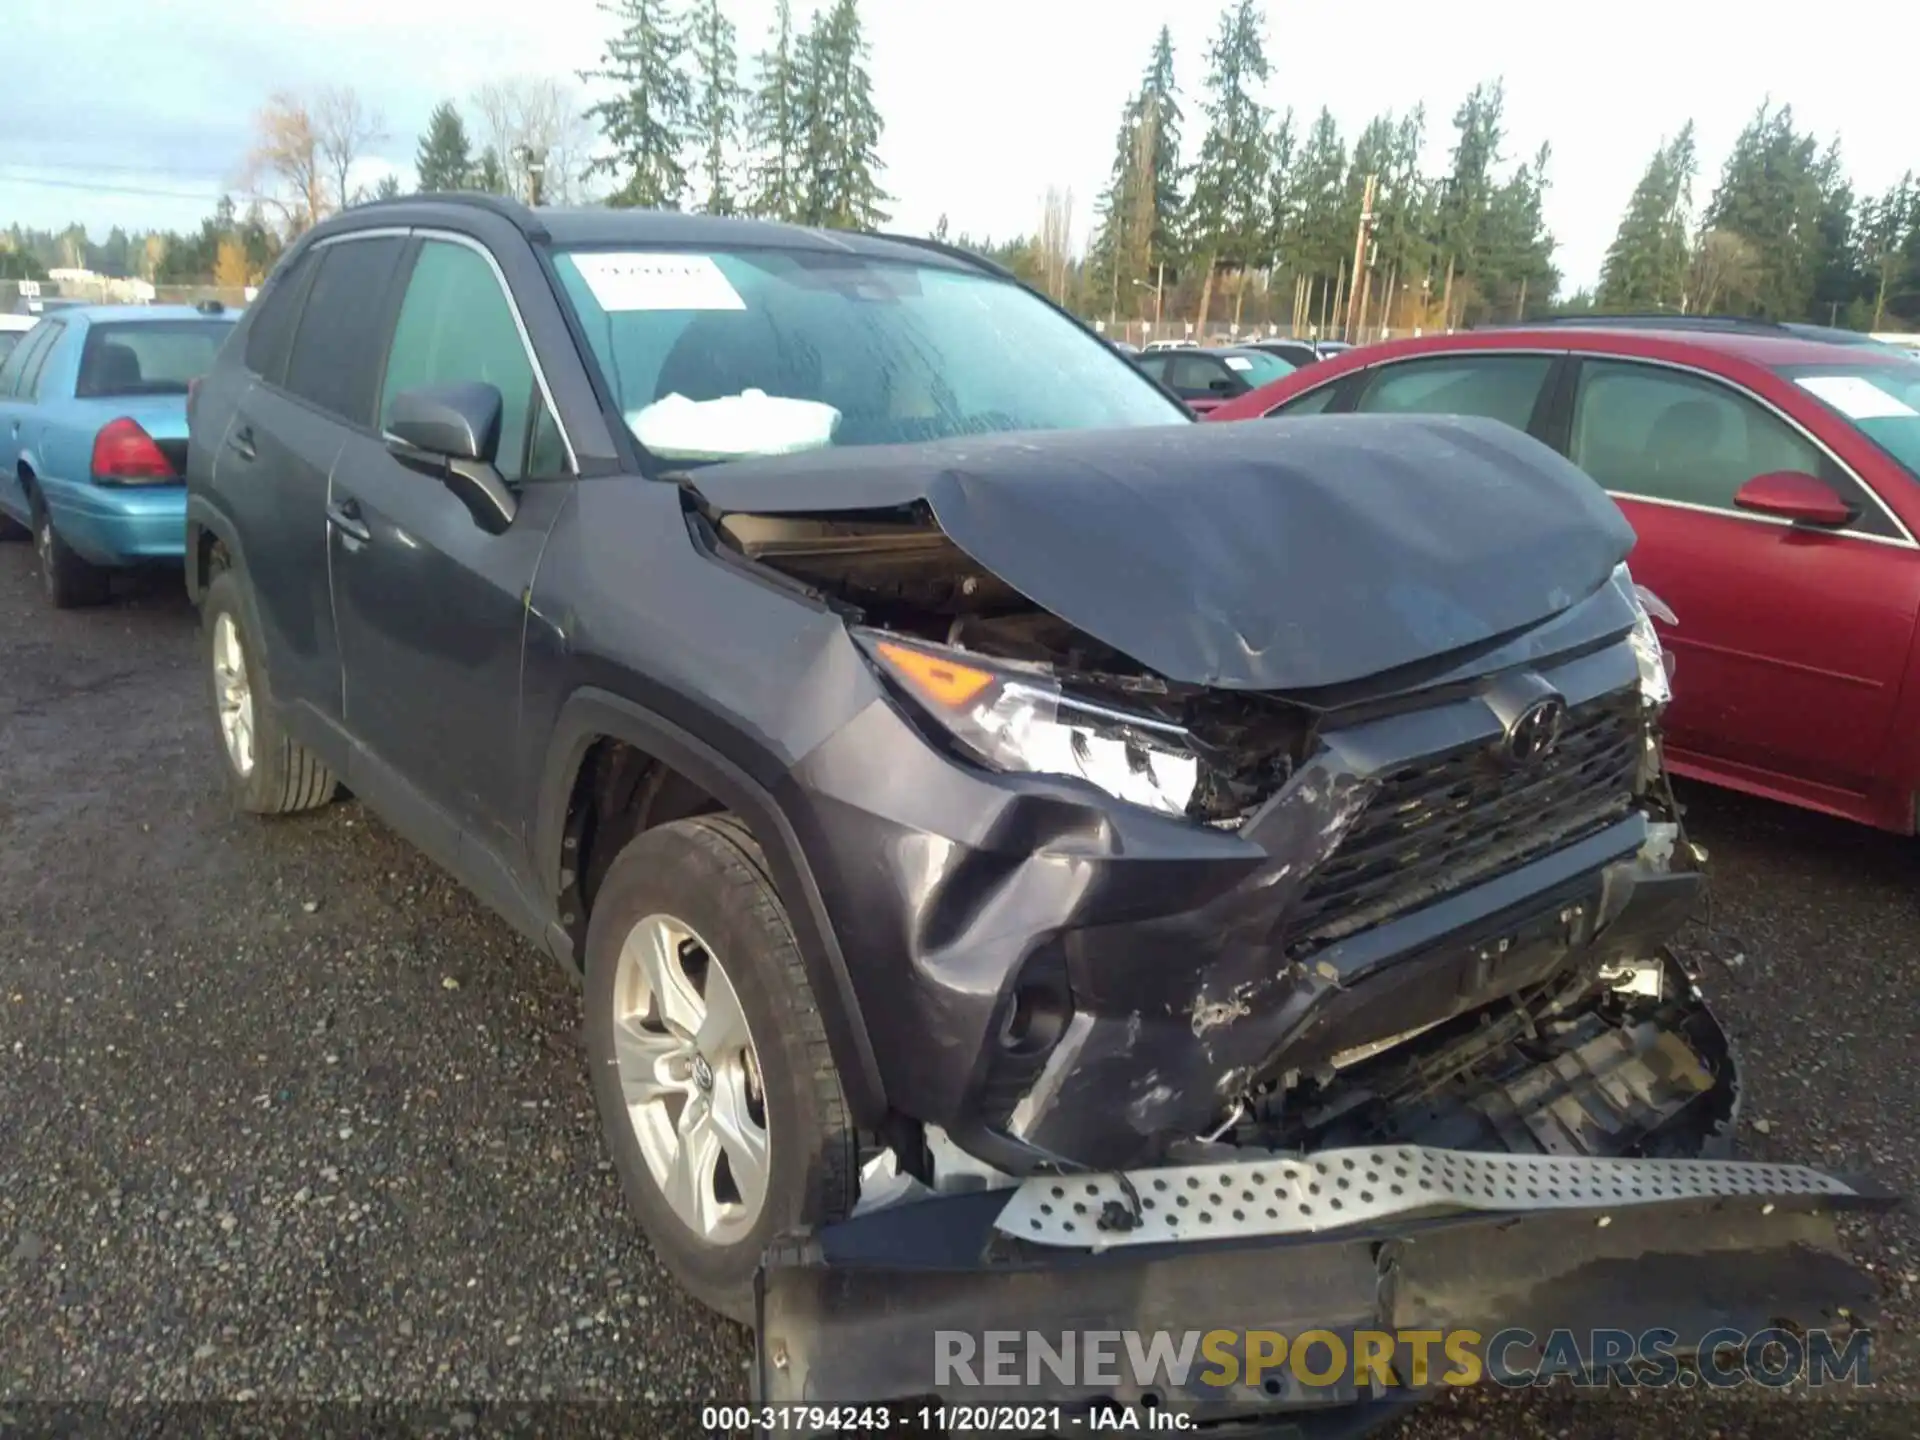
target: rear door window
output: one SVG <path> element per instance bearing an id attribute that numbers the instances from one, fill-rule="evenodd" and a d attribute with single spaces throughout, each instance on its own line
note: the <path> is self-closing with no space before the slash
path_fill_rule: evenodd
<path id="1" fill-rule="evenodd" d="M 1549 355 L 1500 355 L 1454 354 L 1382 365 L 1367 382 L 1354 408 L 1363 413 L 1468 415 L 1496 419 L 1523 431 L 1527 431 L 1555 360 Z"/>
<path id="2" fill-rule="evenodd" d="M 117 324 L 96 324 L 89 329 L 82 352 L 75 392 L 77 398 L 186 395 L 189 383 L 209 371 L 234 322 L 222 320 L 180 320 Z"/>
<path id="3" fill-rule="evenodd" d="M 404 236 L 377 236 L 339 241 L 326 246 L 317 257 L 318 266 L 296 330 L 288 362 L 285 389 L 352 424 L 371 429 L 390 312 L 389 291 L 408 242 Z"/>

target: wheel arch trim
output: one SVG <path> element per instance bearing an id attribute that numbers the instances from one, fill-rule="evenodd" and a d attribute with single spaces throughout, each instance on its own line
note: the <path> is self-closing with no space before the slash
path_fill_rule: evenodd
<path id="1" fill-rule="evenodd" d="M 575 690 L 561 709 L 547 751 L 538 791 L 534 859 L 547 903 L 560 894 L 567 812 L 581 766 L 594 743 L 609 738 L 631 745 L 695 782 L 740 817 L 763 850 L 772 879 L 792 925 L 807 975 L 822 1005 L 822 1020 L 856 1124 L 875 1129 L 885 1117 L 886 1101 L 877 1060 L 842 951 L 799 837 L 773 794 L 742 767 L 684 728 L 625 698 L 592 686 Z M 569 949 L 563 939 L 555 949 Z"/>

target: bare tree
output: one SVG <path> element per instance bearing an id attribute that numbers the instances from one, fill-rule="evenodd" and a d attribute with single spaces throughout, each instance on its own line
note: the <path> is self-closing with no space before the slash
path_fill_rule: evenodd
<path id="1" fill-rule="evenodd" d="M 1759 261 L 1752 244 L 1734 231 L 1713 229 L 1703 231 L 1695 245 L 1689 268 L 1683 308 L 1699 314 L 1711 314 L 1717 304 L 1739 310 L 1752 301 L 1758 289 Z"/>
<path id="2" fill-rule="evenodd" d="M 369 109 L 351 87 L 328 87 L 319 93 L 312 108 L 316 137 L 328 177 L 333 182 L 335 207 L 343 210 L 354 202 L 355 196 L 350 184 L 351 171 L 367 146 L 385 137 L 383 118 L 378 111 Z"/>
<path id="3" fill-rule="evenodd" d="M 1072 192 L 1049 187 L 1045 199 L 1038 248 L 1044 287 L 1049 295 L 1057 301 L 1064 298 L 1071 255 Z"/>
<path id="4" fill-rule="evenodd" d="M 325 187 L 325 160 L 320 133 L 308 105 L 290 92 L 276 92 L 254 118 L 254 140 L 244 163 L 241 188 L 256 204 L 279 215 L 290 240 L 325 217 L 329 210 Z"/>
<path id="5" fill-rule="evenodd" d="M 584 177 L 593 137 L 577 103 L 576 93 L 567 83 L 549 77 L 515 76 L 487 82 L 472 97 L 483 147 L 491 147 L 502 161 L 510 193 L 528 201 L 534 200 L 531 169 L 540 166 L 542 200 L 549 203 L 572 203 L 584 198 Z"/>

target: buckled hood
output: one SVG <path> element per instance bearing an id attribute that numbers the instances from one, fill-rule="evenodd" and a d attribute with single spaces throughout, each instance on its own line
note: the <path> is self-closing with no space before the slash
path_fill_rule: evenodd
<path id="1" fill-rule="evenodd" d="M 924 503 L 951 540 L 982 566 L 1047 610 L 1171 680 L 1236 689 L 1299 690 L 1342 684 L 1483 643 L 1547 620 L 1601 588 L 1634 543 L 1632 530 L 1598 485 L 1544 445 L 1494 420 L 1423 416 L 1331 416 L 1205 426 L 998 434 L 909 445 L 834 449 L 699 468 L 685 480 L 714 510 L 774 515 L 874 513 Z"/>

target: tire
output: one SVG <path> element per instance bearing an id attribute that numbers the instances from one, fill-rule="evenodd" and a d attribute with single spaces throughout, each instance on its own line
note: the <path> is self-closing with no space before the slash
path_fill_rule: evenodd
<path id="1" fill-rule="evenodd" d="M 58 610 L 98 606 L 110 598 L 110 579 L 107 571 L 90 563 L 73 551 L 53 527 L 47 507 L 37 490 L 29 491 L 32 530 L 42 578 L 43 591 L 49 603 Z"/>
<path id="2" fill-rule="evenodd" d="M 255 641 L 246 628 L 240 578 L 231 570 L 223 570 L 214 577 L 204 593 L 201 614 L 206 643 L 203 651 L 216 725 L 215 733 L 229 792 L 240 809 L 262 815 L 289 814 L 318 808 L 332 800 L 337 788 L 334 776 L 311 752 L 288 736 L 280 724 Z M 246 745 L 239 744 L 225 717 L 231 714 L 243 715 Z"/>
<path id="3" fill-rule="evenodd" d="M 701 816 L 648 830 L 629 843 L 611 865 L 594 901 L 586 943 L 585 1038 L 593 1089 L 615 1171 L 657 1254 L 680 1283 L 703 1304 L 737 1321 L 752 1324 L 755 1275 L 769 1240 L 783 1231 L 845 1218 L 857 1198 L 859 1142 L 795 938 L 758 846 L 744 826 L 730 816 Z M 726 1159 L 695 1192 L 710 1200 L 731 1186 L 737 1206 L 714 1212 L 733 1217 L 704 1234 L 682 1215 L 657 1172 L 658 1144 L 651 1163 L 626 1098 L 637 1073 L 629 1027 L 617 1023 L 635 1004 L 635 964 L 622 965 L 622 951 L 664 916 L 689 937 L 677 950 L 679 976 L 700 990 L 705 1015 L 719 1013 L 712 973 L 717 966 L 737 998 L 759 1077 L 759 1113 L 764 1122 L 765 1187 L 756 1209 L 733 1174 L 733 1155 L 748 1152 L 719 1138 L 712 1143 Z M 754 1064 L 745 1065 L 745 1090 L 735 1089 L 741 1070 L 722 1046 L 658 1060 L 653 1073 L 675 1075 L 677 1088 L 642 1107 L 675 1136 L 692 1106 L 703 1099 L 709 1115 L 721 1116 L 727 1095 L 745 1095 L 747 1123 L 752 1122 Z M 678 1043 L 652 1000 L 647 1032 L 660 1055 Z"/>

